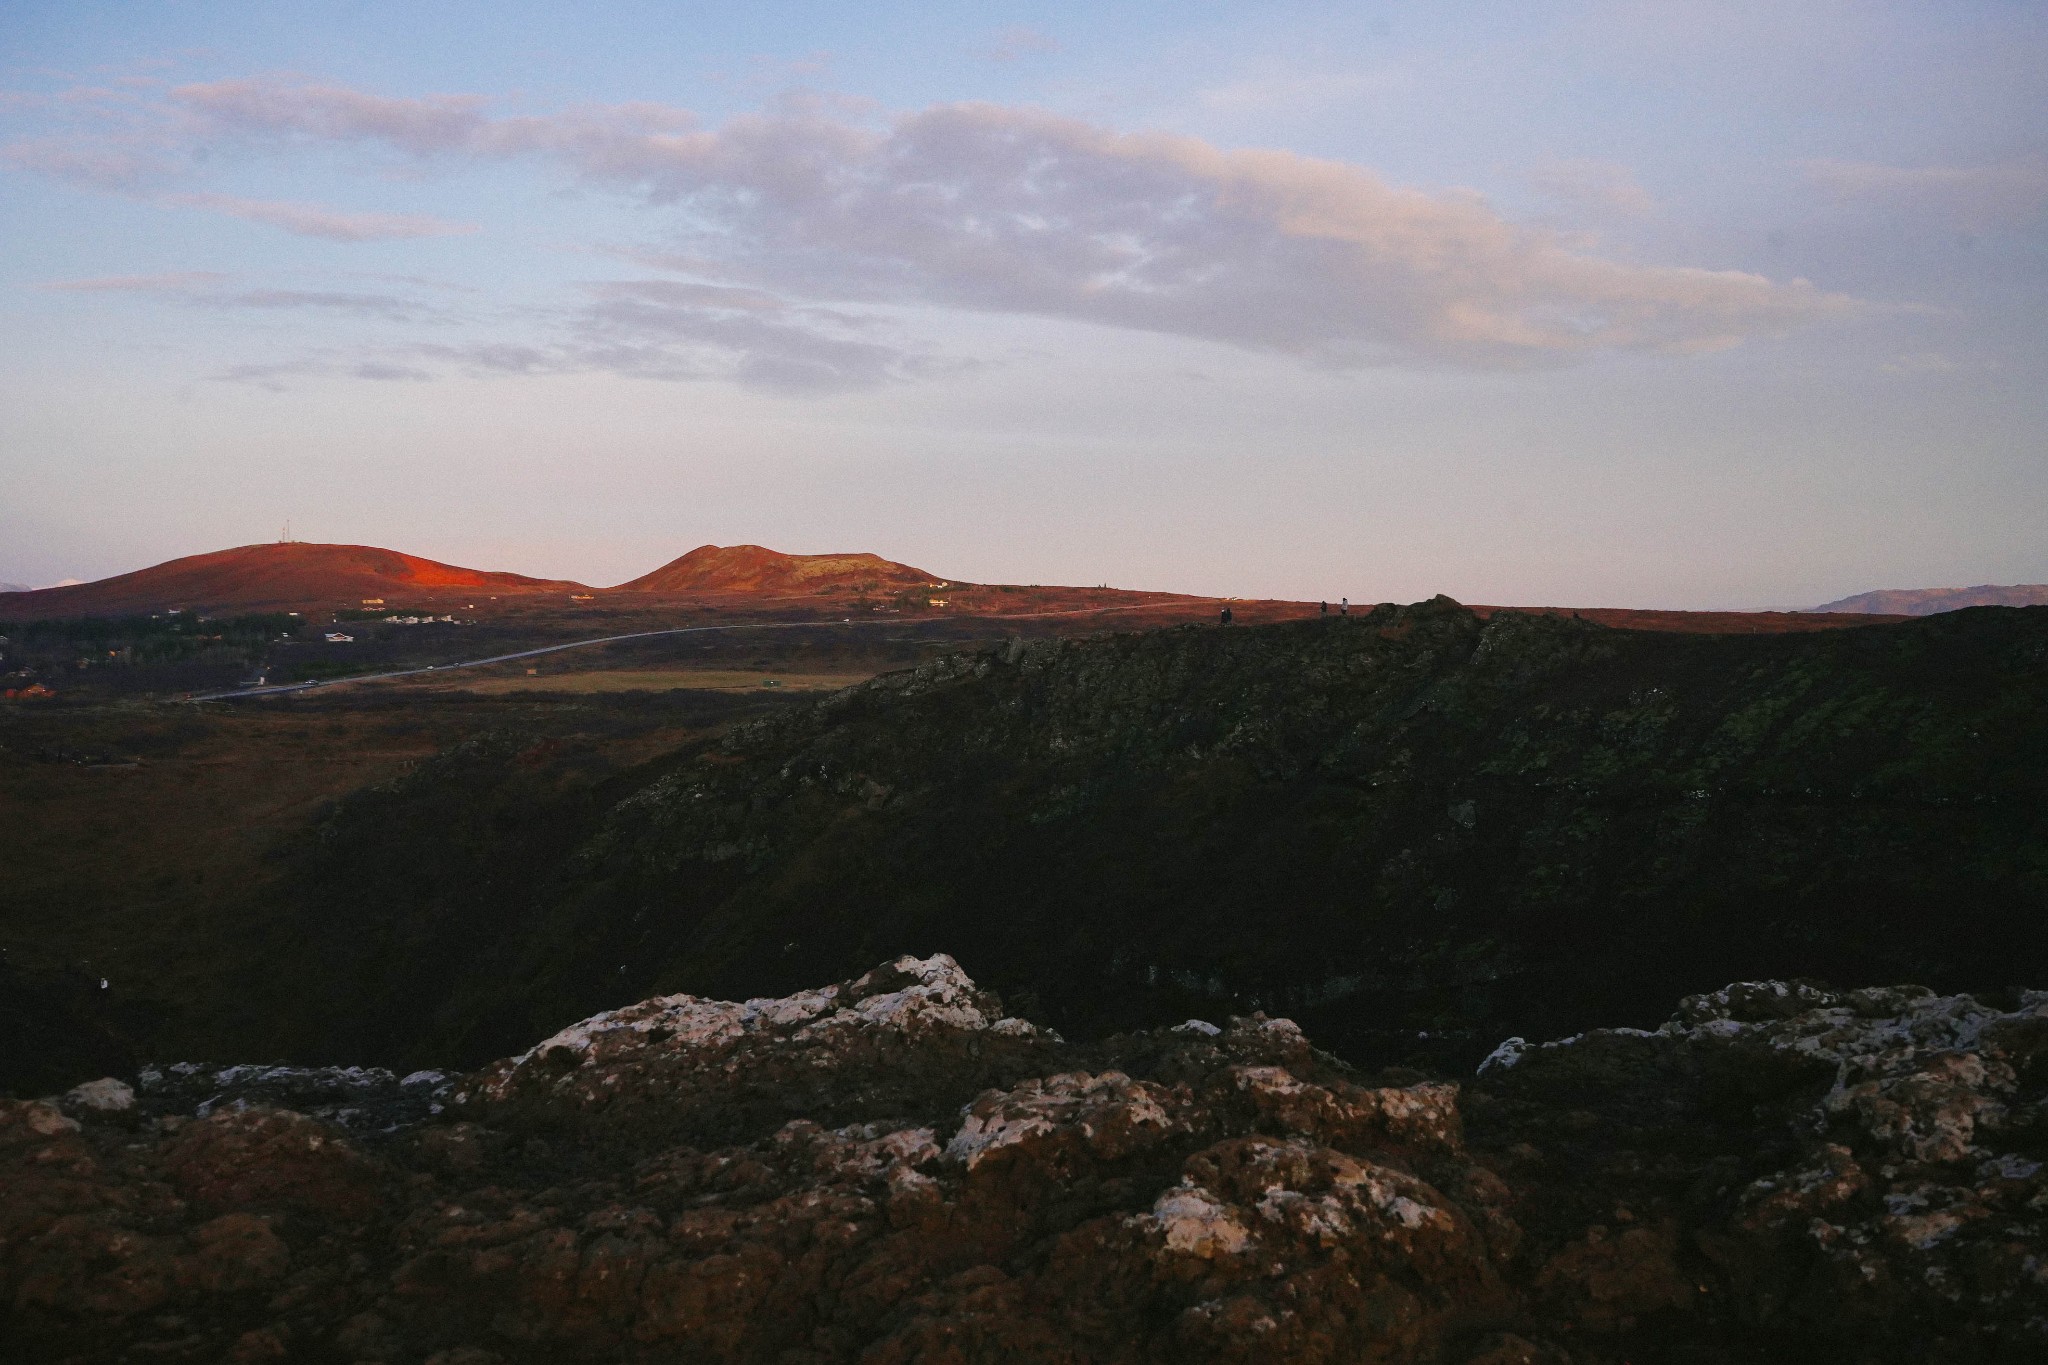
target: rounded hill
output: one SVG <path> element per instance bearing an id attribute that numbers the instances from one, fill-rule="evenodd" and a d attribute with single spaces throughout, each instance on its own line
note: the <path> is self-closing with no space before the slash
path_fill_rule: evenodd
<path id="1" fill-rule="evenodd" d="M 726 547 L 703 545 L 652 572 L 620 585 L 616 590 L 674 594 L 735 592 L 809 594 L 833 591 L 914 587 L 937 582 L 929 572 L 867 553 L 794 555 L 751 544 Z"/>
<path id="2" fill-rule="evenodd" d="M 0 619 L 34 619 L 125 614 L 179 607 L 208 610 L 283 608 L 462 590 L 500 594 L 571 590 L 582 585 L 503 572 L 475 570 L 376 547 L 284 542 L 252 545 L 171 560 L 155 566 L 93 582 L 0 596 Z"/>

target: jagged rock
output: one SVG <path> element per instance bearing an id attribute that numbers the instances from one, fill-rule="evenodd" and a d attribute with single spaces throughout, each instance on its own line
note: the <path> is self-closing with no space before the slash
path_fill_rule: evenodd
<path id="1" fill-rule="evenodd" d="M 298 1067 L 279 1065 L 212 1066 L 196 1062 L 166 1065 L 146 1064 L 137 1079 L 142 1112 L 157 1114 L 187 1114 L 204 1117 L 218 1109 L 258 1107 L 289 1108 L 361 1135 L 387 1133 L 439 1113 L 449 1089 L 447 1074 L 426 1069 L 400 1077 L 383 1067 Z"/>
<path id="2" fill-rule="evenodd" d="M 846 982 L 782 998 L 729 1002 L 677 994 L 602 1013 L 562 1030 L 521 1055 L 490 1065 L 450 1097 L 455 1113 L 495 1123 L 514 1113 L 526 1125 L 603 1128 L 622 1141 L 630 1134 L 641 1146 L 753 1140 L 798 1117 L 833 1126 L 887 1119 L 937 1121 L 984 1088 L 1052 1069 L 1060 1039 L 1023 1019 L 1006 1016 L 997 997 L 975 985 L 951 958 L 941 953 L 925 960 L 905 956 Z"/>
<path id="3" fill-rule="evenodd" d="M 335 1122 L 208 1091 L 227 1071 L 152 1086 L 124 1124 L 81 1123 L 45 1102 L 0 1101 L 1 1354 L 9 1358 L 334 1359 L 429 1365 L 570 1361 L 1466 1362 L 1470 1365 L 1583 1365 L 1638 1360 L 1804 1357 L 1889 1361 L 2031 1360 L 2046 1344 L 2042 1093 L 2048 994 L 2005 1007 L 1908 988 L 1842 993 L 1807 984 L 1747 983 L 1688 999 L 1661 1030 L 1605 1030 L 1497 1054 L 1470 1086 L 1407 1074 L 1367 1077 L 1314 1050 L 1291 1022 L 1255 1015 L 1074 1045 L 1018 1019 L 944 956 L 900 959 L 840 985 L 744 1003 L 671 995 L 593 1017 L 450 1085 L 446 1111 L 359 1140 Z M 334 1099 L 343 1079 L 301 1082 L 254 1068 L 228 1070 Z"/>
<path id="4" fill-rule="evenodd" d="M 63 1096 L 63 1106 L 69 1110 L 97 1115 L 111 1115 L 124 1113 L 133 1109 L 136 1101 L 136 1091 L 125 1082 L 113 1077 L 104 1077 L 74 1087 Z"/>
<path id="5" fill-rule="evenodd" d="M 1528 1142 L 1533 1128 L 1576 1126 L 1608 1172 L 1633 1170 L 1600 1193 L 1633 1201 L 1635 1228 L 1591 1225 L 1545 1265 L 1536 1287 L 1575 1297 L 1579 1325 L 1596 1330 L 1655 1307 L 1686 1309 L 1711 1294 L 1724 1314 L 1768 1329 L 1848 1344 L 1881 1357 L 1901 1352 L 1901 1330 L 1933 1359 L 2023 1359 L 2048 1349 L 2048 1125 L 2038 1058 L 2048 1051 L 2048 992 L 2022 992 L 2012 1010 L 1911 986 L 1836 992 L 1810 983 L 1746 982 L 1687 999 L 1659 1030 L 1606 1029 L 1534 1047 L 1505 1045 L 1483 1063 L 1479 1084 L 1510 1101 L 1489 1123 Z M 1679 1181 L 1642 1178 L 1654 1161 L 1696 1184 L 1689 1194 L 1673 1198 Z M 1644 1217 L 1656 1206 L 1671 1215 L 1653 1225 Z"/>

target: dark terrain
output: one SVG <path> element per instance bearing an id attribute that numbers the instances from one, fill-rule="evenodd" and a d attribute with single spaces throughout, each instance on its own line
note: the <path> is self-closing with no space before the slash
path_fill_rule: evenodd
<path id="1" fill-rule="evenodd" d="M 1614 630 L 1568 617 L 1472 612 L 1442 600 L 1345 618 L 949 647 L 918 634 L 783 633 L 769 644 L 674 642 L 668 658 L 842 677 L 927 661 L 818 701 L 766 690 L 603 694 L 362 689 L 204 713 L 24 707 L 1 738 L 21 871 L 0 897 L 8 959 L 60 999 L 86 999 L 133 1060 L 169 1054 L 411 1066 L 476 1064 L 589 1011 L 677 988 L 744 997 L 834 977 L 891 954 L 955 951 L 1032 1016 L 1081 1037 L 1221 1010 L 1285 1012 L 1355 1062 L 1468 1066 L 1508 1033 L 1550 1037 L 1601 1023 L 1653 1023 L 1676 997 L 1745 976 L 1918 981 L 1946 990 L 2004 990 L 2048 975 L 2048 610 L 1977 610 L 1908 623 L 1806 634 L 1711 636 Z M 14 1050 L 12 1085 L 35 1092 L 72 1076 L 48 1050 Z"/>
<path id="2" fill-rule="evenodd" d="M 17 649 L 118 643 L 83 673 L 127 682 L 11 701 L 0 712 L 0 1092 L 0 1337 L 6 1359 L 404 1363 L 1404 1361 L 1472 1365 L 2037 1360 L 2047 1319 L 2048 994 L 2048 823 L 2048 608 L 1975 610 L 1895 624 L 1709 635 L 1435 601 L 1350 615 L 1100 634 L 1101 615 L 926 616 L 856 628 L 795 603 L 769 632 L 667 637 L 507 667 L 195 707 L 145 697 L 150 670 L 272 662 L 283 651 L 268 617 L 17 629 Z M 455 630 L 558 639 L 591 619 L 540 604 Z M 432 659 L 428 627 L 391 627 L 377 648 Z"/>
<path id="3" fill-rule="evenodd" d="M 1354 1061 L 1469 1065 L 1508 1033 L 1548 1037 L 1601 1023 L 1653 1023 L 1677 996 L 1741 977 L 1804 975 L 1835 981 L 1916 980 L 1944 989 L 2004 989 L 2048 974 L 2048 610 L 1982 610 L 1900 625 L 1796 636 L 1708 637 L 1615 631 L 1558 617 L 1476 616 L 1444 599 L 1347 619 L 997 645 L 890 675 L 562 792 L 547 747 L 516 733 L 475 738 L 384 786 L 348 797 L 288 852 L 275 915 L 276 1051 L 322 1061 L 474 1063 L 592 1009 L 672 989 L 744 996 L 792 989 L 891 954 L 955 951 L 1033 1017 L 1082 1036 L 1220 1010 L 1285 1012 Z"/>

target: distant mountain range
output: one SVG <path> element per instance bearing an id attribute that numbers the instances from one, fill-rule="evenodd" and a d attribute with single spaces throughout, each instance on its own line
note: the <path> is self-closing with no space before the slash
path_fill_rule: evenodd
<path id="1" fill-rule="evenodd" d="M 0 621 L 128 615 L 184 608 L 206 611 L 316 610 L 470 597 L 599 596 L 623 605 L 653 597 L 815 598 L 867 593 L 889 596 L 941 588 L 962 608 L 978 592 L 1014 590 L 979 588 L 870 553 L 790 554 L 757 545 L 700 546 L 653 571 L 611 588 L 458 566 L 378 547 L 278 541 L 190 556 L 92 582 L 73 582 L 37 589 L 0 584 Z M 1619 628 L 1718 634 L 1799 631 L 1937 613 L 1967 606 L 2048 604 L 2048 585 L 1871 592 L 1802 612 L 1728 613 L 1549 607 L 1476 607 L 1481 616 L 1500 610 L 1567 614 Z M 1097 597 L 1160 597 L 1104 589 Z M 1023 598 L 1000 598 L 1013 611 Z"/>
<path id="2" fill-rule="evenodd" d="M 1985 585 L 1963 588 L 1944 588 L 1881 590 L 1851 596 L 1810 609 L 1818 613 L 1847 613 L 1924 616 L 1976 606 L 1999 606 L 2016 607 L 2048 604 L 2048 584 L 2003 586 Z"/>
<path id="3" fill-rule="evenodd" d="M 753 545 L 700 547 L 655 571 L 613 589 L 599 590 L 578 582 L 467 568 L 376 547 L 279 541 L 181 558 L 94 582 L 33 590 L 12 585 L 0 589 L 0 619 L 119 615 L 170 608 L 259 610 L 331 606 L 469 593 L 493 595 L 586 594 L 601 591 L 698 595 L 727 593 L 807 595 L 874 588 L 893 591 L 937 581 L 926 571 L 868 554 L 790 555 Z"/>

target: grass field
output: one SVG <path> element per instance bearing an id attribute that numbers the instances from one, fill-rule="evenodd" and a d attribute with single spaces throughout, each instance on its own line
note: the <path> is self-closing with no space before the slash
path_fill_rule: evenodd
<path id="1" fill-rule="evenodd" d="M 779 697 L 853 681 L 860 675 L 791 675 L 785 688 L 761 688 L 766 673 L 668 670 L 485 680 L 486 689 L 366 687 L 318 695 L 205 706 L 139 702 L 0 710 L 0 967 L 66 971 L 110 982 L 104 1003 L 171 1055 L 261 1055 L 261 1023 L 237 1018 L 238 982 L 259 971 L 277 910 L 278 856 L 349 792 L 401 777 L 422 760 L 476 734 L 513 732 L 541 745 L 558 780 L 581 784 L 654 759 L 720 725 L 776 705 Z"/>

